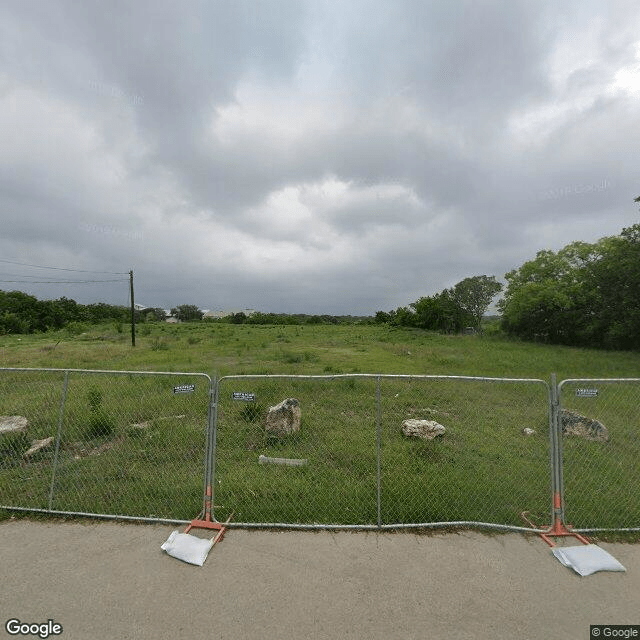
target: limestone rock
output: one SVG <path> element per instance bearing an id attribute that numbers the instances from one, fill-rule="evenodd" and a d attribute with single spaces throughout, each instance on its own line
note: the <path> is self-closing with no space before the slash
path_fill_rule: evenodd
<path id="1" fill-rule="evenodd" d="M 54 439 L 53 437 L 49 437 L 44 439 L 38 440 L 34 440 L 30 449 L 27 450 L 23 455 L 24 458 L 30 458 L 35 454 L 39 452 L 52 446 Z"/>
<path id="2" fill-rule="evenodd" d="M 28 427 L 28 421 L 25 417 L 17 415 L 11 416 L 0 416 L 0 434 L 9 433 L 15 433 L 26 432 Z"/>
<path id="3" fill-rule="evenodd" d="M 408 437 L 416 437 L 427 440 L 432 440 L 436 437 L 445 434 L 445 427 L 433 420 L 413 419 L 408 419 L 403 421 L 402 426 L 402 433 Z"/>
<path id="4" fill-rule="evenodd" d="M 565 435 L 575 435 L 592 441 L 605 442 L 609 441 L 609 436 L 607 428 L 599 421 L 582 415 L 577 412 L 565 409 L 562 409 L 561 414 L 562 433 Z"/>
<path id="5" fill-rule="evenodd" d="M 265 428 L 267 433 L 280 437 L 299 431 L 301 424 L 301 408 L 298 400 L 294 398 L 287 398 L 277 405 L 270 407 L 267 414 L 265 422 Z"/>

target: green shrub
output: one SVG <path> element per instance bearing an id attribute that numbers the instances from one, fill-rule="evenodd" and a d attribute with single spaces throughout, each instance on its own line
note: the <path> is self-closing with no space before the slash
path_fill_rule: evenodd
<path id="1" fill-rule="evenodd" d="M 91 439 L 107 437 L 113 434 L 115 430 L 115 422 L 111 416 L 103 409 L 102 404 L 103 395 L 100 388 L 94 385 L 89 388 L 86 394 L 90 409 L 90 412 L 84 434 L 86 439 Z"/>
<path id="2" fill-rule="evenodd" d="M 95 411 L 101 407 L 102 401 L 102 391 L 97 386 L 93 386 L 88 389 L 87 394 L 87 400 L 91 409 Z"/>
<path id="3" fill-rule="evenodd" d="M 66 333 L 70 336 L 76 336 L 86 331 L 86 327 L 82 322 L 73 321 L 68 323 L 65 327 Z"/>
<path id="4" fill-rule="evenodd" d="M 138 334 L 145 337 L 150 335 L 151 333 L 151 327 L 147 324 L 142 324 L 144 325 L 140 325 L 138 330 Z"/>
<path id="5" fill-rule="evenodd" d="M 89 440 L 94 439 L 107 437 L 113 434 L 115 430 L 115 421 L 103 408 L 98 408 L 91 411 L 85 431 L 85 438 Z"/>

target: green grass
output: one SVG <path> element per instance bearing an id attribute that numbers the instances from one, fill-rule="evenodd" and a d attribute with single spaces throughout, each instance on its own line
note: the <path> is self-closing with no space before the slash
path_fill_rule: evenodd
<path id="1" fill-rule="evenodd" d="M 111 325 L 83 327 L 84 331 L 21 336 L 0 336 L 0 366 L 152 371 L 199 372 L 220 376 L 259 374 L 310 374 L 327 376 L 320 380 L 225 378 L 220 385 L 215 500 L 219 520 L 235 511 L 235 521 L 260 522 L 371 524 L 377 523 L 376 487 L 377 393 L 375 377 L 339 378 L 340 374 L 361 373 L 542 378 L 636 377 L 640 375 L 640 354 L 529 344 L 493 336 L 452 336 L 373 325 L 258 326 L 206 323 L 175 325 L 148 323 L 139 332 L 133 348 L 128 334 Z M 550 508 L 548 420 L 545 385 L 384 377 L 380 387 L 381 515 L 385 524 L 469 520 L 523 525 L 519 512 L 527 510 L 548 525 Z M 53 483 L 53 509 L 190 519 L 200 509 L 208 397 L 204 378 L 160 377 L 71 373 L 69 379 L 56 476 L 52 477 L 54 450 L 29 463 L 21 457 L 29 442 L 19 439 L 0 451 L 0 491 L 3 503 L 46 508 Z M 612 434 L 608 444 L 565 439 L 567 510 L 576 526 L 640 526 L 640 499 L 638 495 L 638 387 L 617 385 L 593 399 L 577 399 L 568 387 L 562 402 L 604 422 Z M 63 373 L 0 373 L 0 415 L 26 415 L 30 421 L 29 440 L 57 435 Z M 302 432 L 285 440 L 268 439 L 261 424 L 267 409 L 287 397 L 298 397 L 303 411 Z M 399 430 L 402 420 L 410 417 L 435 419 L 446 426 L 446 436 L 430 443 L 406 439 Z M 257 464 L 259 455 L 308 459 L 304 468 Z M 256 404 L 231 400 L 233 390 L 255 393 Z M 173 394 L 173 387 L 189 381 L 197 385 L 193 394 Z M 524 426 L 537 430 L 533 437 L 522 436 Z"/>

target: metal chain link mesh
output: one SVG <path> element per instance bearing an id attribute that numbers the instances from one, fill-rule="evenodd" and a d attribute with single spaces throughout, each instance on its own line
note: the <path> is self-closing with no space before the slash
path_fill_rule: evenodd
<path id="1" fill-rule="evenodd" d="M 0 372 L 0 459 L 0 505 L 41 509 L 47 509 L 52 472 L 51 459 L 59 419 L 64 376 L 63 372 L 45 371 L 12 370 Z M 50 439 L 48 446 L 40 452 L 28 453 L 35 441 Z"/>
<path id="2" fill-rule="evenodd" d="M 216 516 L 221 520 L 235 510 L 235 520 L 246 523 L 381 525 L 468 521 L 524 526 L 520 513 L 528 510 L 545 524 L 550 523 L 549 387 L 542 381 L 500 381 L 355 374 L 335 377 L 275 376 L 232 376 L 219 381 L 215 490 Z M 285 437 L 273 437 L 264 429 L 267 411 L 287 398 L 295 398 L 301 407 L 302 423 L 300 431 Z M 430 442 L 402 435 L 402 422 L 408 419 L 435 420 L 446 427 L 445 434 Z M 524 428 L 533 429 L 536 433 L 525 436 Z M 264 458 L 280 459 L 265 463 Z"/>
<path id="3" fill-rule="evenodd" d="M 616 380 L 586 380 L 564 380 L 560 385 L 564 493 L 565 521 L 577 529 L 598 528 L 640 528 L 640 493 L 638 489 L 640 478 L 640 379 Z"/>
<path id="4" fill-rule="evenodd" d="M 218 520 L 224 520 L 234 510 L 234 521 L 247 523 L 330 524 L 376 524 L 376 380 L 369 377 L 282 377 L 232 376 L 219 380 L 216 463 L 214 485 L 215 514 Z M 287 436 L 274 435 L 265 430 L 265 419 L 270 408 L 289 398 L 298 400 L 301 416 L 300 430 Z M 234 399 L 234 393 L 241 394 L 254 400 Z M 296 465 L 290 461 L 303 461 Z"/>
<path id="5" fill-rule="evenodd" d="M 207 431 L 210 381 L 205 374 L 165 374 L 110 372 L 69 371 L 65 394 L 64 374 L 58 371 L 24 372 L 1 371 L 0 415 L 22 415 L 28 424 L 26 431 L 7 440 L 6 433 L 0 441 L 3 451 L 0 473 L 1 503 L 5 505 L 73 512 L 174 519 L 194 518 L 202 507 L 203 471 Z M 37 440 L 45 440 L 46 446 L 31 455 L 27 450 Z"/>
<path id="6" fill-rule="evenodd" d="M 209 414 L 211 381 L 205 374 L 2 369 L 0 373 L 0 506 L 150 518 L 190 520 L 200 511 L 207 474 L 206 443 L 215 425 L 216 452 L 213 462 L 214 517 L 224 520 L 235 511 L 234 522 L 253 524 L 379 526 L 461 522 L 522 526 L 521 513 L 526 510 L 539 526 L 546 526 L 550 516 L 551 449 L 549 435 L 549 387 L 544 381 L 434 376 L 353 375 L 327 376 L 229 376 L 218 381 L 216 414 Z M 636 489 L 640 470 L 640 379 L 619 380 L 566 380 L 560 384 L 565 522 L 577 528 L 640 528 L 640 498 Z M 264 429 L 268 409 L 293 397 L 301 410 L 301 430 L 289 435 L 275 435 Z M 446 430 L 429 442 L 402 434 L 402 422 L 410 419 L 433 420 Z"/>
<path id="7" fill-rule="evenodd" d="M 540 525 L 550 521 L 550 457 L 548 387 L 542 382 L 433 377 L 383 378 L 382 394 L 383 438 L 382 461 L 383 466 L 382 487 L 383 521 L 389 523 L 425 523 L 458 521 L 525 526 L 520 513 L 529 511 Z M 434 422 L 444 427 L 444 433 L 430 441 L 403 434 L 403 422 L 410 419 Z"/>

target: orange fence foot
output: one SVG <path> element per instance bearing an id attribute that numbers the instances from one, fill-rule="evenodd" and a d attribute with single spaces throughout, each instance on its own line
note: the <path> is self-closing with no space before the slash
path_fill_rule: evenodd
<path id="1" fill-rule="evenodd" d="M 557 544 L 550 538 L 557 537 L 563 537 L 570 536 L 574 537 L 583 544 L 587 545 L 591 543 L 587 538 L 575 532 L 573 532 L 560 522 L 556 521 L 551 529 L 544 533 L 539 534 L 540 536 L 549 546 L 553 547 Z"/>

